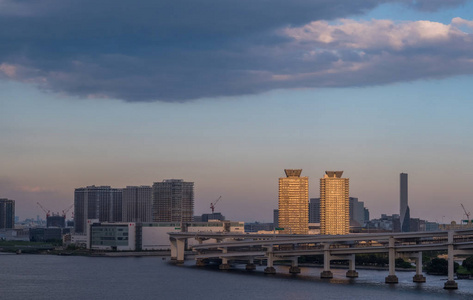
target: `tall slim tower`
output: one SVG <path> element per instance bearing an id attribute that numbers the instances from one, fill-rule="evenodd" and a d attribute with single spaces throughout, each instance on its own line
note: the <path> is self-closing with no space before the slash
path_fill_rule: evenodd
<path id="1" fill-rule="evenodd" d="M 284 228 L 284 233 L 301 234 L 308 234 L 308 177 L 299 177 L 303 169 L 285 169 L 286 178 L 279 178 L 279 215 L 278 222 L 279 227 Z"/>
<path id="2" fill-rule="evenodd" d="M 194 204 L 194 182 L 185 182 L 181 179 L 169 179 L 162 182 L 155 182 L 152 187 L 153 213 L 153 221 L 158 222 L 193 222 Z"/>
<path id="3" fill-rule="evenodd" d="M 341 235 L 349 233 L 349 178 L 341 178 L 343 171 L 326 171 L 324 177 L 320 179 L 320 218 L 321 234 L 332 235 Z"/>
<path id="4" fill-rule="evenodd" d="M 400 215 L 401 231 L 404 232 L 409 232 L 410 230 L 410 210 L 408 204 L 408 174 L 406 173 L 401 173 L 400 176 Z"/>

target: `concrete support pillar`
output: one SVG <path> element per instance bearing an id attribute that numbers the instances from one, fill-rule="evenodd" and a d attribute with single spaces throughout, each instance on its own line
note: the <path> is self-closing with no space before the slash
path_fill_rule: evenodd
<path id="1" fill-rule="evenodd" d="M 267 255 L 267 267 L 264 269 L 264 273 L 267 274 L 275 274 L 276 272 L 275 268 L 273 266 L 273 250 L 271 246 L 268 250 Z"/>
<path id="2" fill-rule="evenodd" d="M 201 267 L 206 266 L 206 261 L 203 259 L 197 259 L 196 262 L 196 266 Z"/>
<path id="3" fill-rule="evenodd" d="M 453 241 L 454 231 L 449 231 L 448 234 L 448 279 L 444 286 L 444 289 L 458 289 L 458 285 L 454 280 L 454 248 Z"/>
<path id="4" fill-rule="evenodd" d="M 333 278 L 333 274 L 330 269 L 331 256 L 330 251 L 330 244 L 326 243 L 328 244 L 324 244 L 324 269 L 321 273 L 321 278 L 326 278 L 328 279 Z"/>
<path id="5" fill-rule="evenodd" d="M 184 263 L 185 257 L 185 239 L 176 239 L 177 258 L 176 261 L 178 263 Z"/>
<path id="6" fill-rule="evenodd" d="M 346 277 L 350 278 L 354 278 L 358 277 L 358 272 L 356 272 L 355 267 L 355 254 L 352 254 L 349 260 L 349 269 L 346 274 Z"/>
<path id="7" fill-rule="evenodd" d="M 177 259 L 177 243 L 176 239 L 172 238 L 170 240 L 171 259 L 171 261 L 176 261 Z"/>
<path id="8" fill-rule="evenodd" d="M 390 284 L 394 283 L 398 283 L 398 278 L 395 274 L 395 256 L 396 254 L 394 246 L 395 246 L 394 242 L 395 242 L 393 237 L 390 237 L 389 240 L 389 274 L 385 279 L 385 283 L 390 283 Z"/>
<path id="9" fill-rule="evenodd" d="M 414 277 L 413 278 L 413 282 L 422 283 L 426 282 L 426 278 L 423 276 L 422 271 L 422 252 L 418 252 L 416 258 L 416 273 Z"/>
<path id="10" fill-rule="evenodd" d="M 256 267 L 254 263 L 254 259 L 252 256 L 251 259 L 250 257 L 246 266 L 246 270 L 248 271 L 252 271 L 256 269 Z"/>
<path id="11" fill-rule="evenodd" d="M 294 274 L 299 274 L 301 272 L 299 267 L 298 266 L 298 257 L 293 257 L 292 259 L 291 266 L 289 270 L 289 273 Z"/>
<path id="12" fill-rule="evenodd" d="M 220 258 L 222 259 L 222 263 L 219 265 L 219 269 L 222 270 L 229 270 L 230 268 L 230 264 L 229 266 L 228 259 L 225 257 Z M 221 248 L 222 252 L 223 254 L 224 252 L 224 254 L 228 252 L 228 249 L 226 248 Z"/>

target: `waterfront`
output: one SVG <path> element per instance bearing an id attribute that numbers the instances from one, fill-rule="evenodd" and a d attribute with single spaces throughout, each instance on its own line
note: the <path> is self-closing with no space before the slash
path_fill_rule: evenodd
<path id="1" fill-rule="evenodd" d="M 334 268 L 334 279 L 329 281 L 319 279 L 320 268 L 302 268 L 302 274 L 295 276 L 288 275 L 286 266 L 277 266 L 278 275 L 263 275 L 263 266 L 258 266 L 256 272 L 250 273 L 243 270 L 243 265 L 231 271 L 220 271 L 215 267 L 197 268 L 192 260 L 181 266 L 176 266 L 159 257 L 91 257 L 40 255 L 16 255 L 0 254 L 0 291 L 1 299 L 168 299 L 216 299 L 220 298 L 233 299 L 343 299 L 349 296 L 353 299 L 440 299 L 446 298 L 455 299 L 471 299 L 473 295 L 473 281 L 465 280 L 458 280 L 459 290 L 449 291 L 443 289 L 444 276 L 427 276 L 427 284 L 416 284 L 412 282 L 413 272 L 397 272 L 400 282 L 397 286 L 383 284 L 387 271 L 360 270 L 360 278 L 347 280 L 344 276 L 345 270 Z"/>

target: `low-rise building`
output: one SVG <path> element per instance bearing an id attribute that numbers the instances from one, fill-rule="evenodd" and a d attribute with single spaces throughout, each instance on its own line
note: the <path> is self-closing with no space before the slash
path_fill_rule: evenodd
<path id="1" fill-rule="evenodd" d="M 244 222 L 219 221 L 205 222 L 190 222 L 186 223 L 174 222 L 156 222 L 136 223 L 132 222 L 126 223 L 101 223 L 96 220 L 88 220 L 88 224 L 87 249 L 123 251 L 135 251 L 144 250 L 148 251 L 157 250 L 166 250 L 170 249 L 169 232 L 233 232 L 244 233 Z M 198 242 L 196 242 L 190 238 L 188 246 Z"/>

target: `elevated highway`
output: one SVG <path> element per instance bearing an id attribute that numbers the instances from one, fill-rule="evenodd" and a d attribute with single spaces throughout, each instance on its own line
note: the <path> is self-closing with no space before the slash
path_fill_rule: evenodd
<path id="1" fill-rule="evenodd" d="M 398 279 L 395 273 L 395 257 L 401 257 L 413 259 L 416 264 L 416 273 L 413 279 L 416 282 L 425 282 L 425 278 L 422 274 L 422 251 L 448 251 L 448 279 L 443 288 L 456 290 L 457 284 L 454 280 L 454 257 L 473 255 L 473 229 L 447 231 L 425 232 L 353 234 L 332 236 L 328 235 L 300 235 L 254 234 L 198 232 L 187 233 L 189 232 L 169 233 L 171 245 L 171 259 L 180 262 L 184 261 L 184 253 L 188 239 L 194 239 L 197 243 L 190 247 L 196 254 L 197 265 L 202 265 L 208 259 L 222 259 L 221 269 L 230 269 L 230 262 L 248 261 L 246 267 L 249 271 L 255 268 L 254 259 L 263 259 L 267 261 L 266 273 L 271 274 L 276 272 L 272 264 L 277 260 L 291 261 L 290 273 L 299 273 L 298 258 L 307 255 L 324 255 L 324 267 L 321 278 L 332 278 L 333 274 L 330 269 L 330 261 L 335 260 L 348 260 L 349 268 L 346 277 L 358 277 L 355 267 L 355 254 L 370 253 L 388 253 L 389 259 L 389 274 L 385 279 L 385 283 L 398 283 Z"/>

